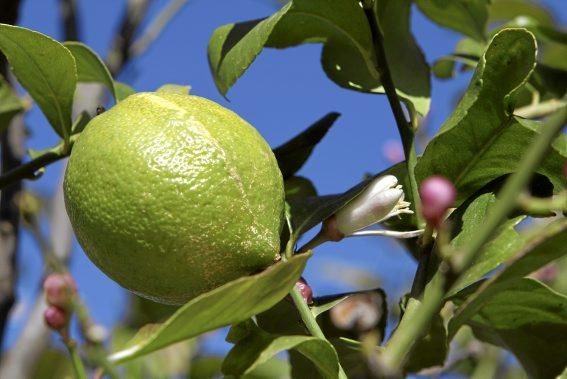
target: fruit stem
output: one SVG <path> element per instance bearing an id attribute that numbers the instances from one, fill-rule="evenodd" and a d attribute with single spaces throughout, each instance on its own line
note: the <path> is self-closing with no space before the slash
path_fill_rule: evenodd
<path id="1" fill-rule="evenodd" d="M 319 338 L 328 342 L 326 338 L 309 307 L 304 299 L 301 294 L 299 289 L 294 284 L 294 287 L 290 294 L 300 315 L 303 322 L 311 335 L 315 337 Z M 339 369 L 339 379 L 348 379 L 340 363 L 338 363 Z"/>

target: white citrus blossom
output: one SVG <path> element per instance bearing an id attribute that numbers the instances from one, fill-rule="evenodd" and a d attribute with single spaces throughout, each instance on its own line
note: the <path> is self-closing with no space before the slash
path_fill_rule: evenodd
<path id="1" fill-rule="evenodd" d="M 313 249 L 323 243 L 330 241 L 338 242 L 346 237 L 385 236 L 397 238 L 413 238 L 422 234 L 423 230 L 406 231 L 374 230 L 360 231 L 362 229 L 401 214 L 413 214 L 409 207 L 411 203 L 404 201 L 404 193 L 395 176 L 391 175 L 386 175 L 377 178 L 361 193 L 332 216 L 323 221 L 321 229 L 318 234 L 297 251 L 300 253 Z"/>
<path id="2" fill-rule="evenodd" d="M 386 175 L 377 178 L 360 194 L 335 214 L 336 226 L 341 233 L 347 236 L 367 227 L 386 220 L 397 215 L 414 213 L 409 208 L 410 203 L 404 200 L 404 193 L 395 176 L 391 175 Z"/>

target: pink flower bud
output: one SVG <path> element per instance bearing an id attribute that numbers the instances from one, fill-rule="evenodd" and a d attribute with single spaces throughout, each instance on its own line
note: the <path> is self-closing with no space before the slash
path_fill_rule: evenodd
<path id="1" fill-rule="evenodd" d="M 60 330 L 66 327 L 68 320 L 66 312 L 64 309 L 53 305 L 50 305 L 44 312 L 44 321 L 48 327 L 54 330 Z"/>
<path id="2" fill-rule="evenodd" d="M 441 176 L 430 176 L 421 183 L 419 191 L 422 202 L 422 213 L 428 224 L 436 226 L 442 221 L 445 214 L 449 208 L 453 205 L 456 198 L 456 190 L 453 184 L 447 179 Z"/>
<path id="3" fill-rule="evenodd" d="M 302 276 L 296 283 L 295 285 L 299 290 L 303 298 L 306 302 L 308 304 L 312 304 L 313 302 L 313 293 L 311 288 L 304 278 Z"/>
<path id="4" fill-rule="evenodd" d="M 76 292 L 76 284 L 72 277 L 67 273 L 55 273 L 49 275 L 44 282 L 44 290 L 47 303 L 51 305 L 63 308 L 67 308 L 71 305 L 73 297 Z"/>

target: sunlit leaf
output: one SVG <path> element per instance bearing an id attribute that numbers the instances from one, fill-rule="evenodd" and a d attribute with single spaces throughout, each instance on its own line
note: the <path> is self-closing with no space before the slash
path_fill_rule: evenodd
<path id="1" fill-rule="evenodd" d="M 103 84 L 112 94 L 116 102 L 120 101 L 115 87 L 115 83 L 109 70 L 97 53 L 81 42 L 69 41 L 63 44 L 73 55 L 75 59 L 77 67 L 78 81 L 81 82 L 93 82 Z"/>
<path id="2" fill-rule="evenodd" d="M 64 139 L 68 139 L 71 133 L 72 120 L 71 119 L 73 99 L 77 81 L 77 70 L 74 58 L 70 51 L 57 41 L 40 33 L 24 28 L 0 23 L 0 49 L 7 58 L 15 75 L 20 83 L 29 93 L 41 109 L 55 131 Z"/>
<path id="3" fill-rule="evenodd" d="M 175 93 L 184 95 L 188 95 L 190 94 L 191 86 L 187 85 L 167 84 L 163 85 L 157 89 L 157 92 L 164 92 Z"/>
<path id="4" fill-rule="evenodd" d="M 451 29 L 478 40 L 485 39 L 486 26 L 488 17 L 488 10 L 489 0 L 416 0 L 416 3 L 421 11 L 432 20 L 440 25 Z"/>
<path id="5" fill-rule="evenodd" d="M 526 217 L 524 216 L 519 216 L 506 220 L 495 234 L 495 238 L 488 242 L 477 255 L 467 270 L 460 275 L 458 280 L 453 286 L 452 294 L 453 293 L 481 279 L 487 274 L 511 257 L 522 243 L 522 239 L 519 234 L 515 229 L 516 225 Z M 496 194 L 488 192 L 476 197 L 472 202 L 463 204 L 460 208 L 451 215 L 452 227 L 456 235 L 451 242 L 451 246 L 458 250 L 463 248 L 469 244 L 476 236 L 477 231 L 481 226 L 492 208 L 496 202 Z"/>
<path id="6" fill-rule="evenodd" d="M 517 279 L 505 281 L 485 292 L 482 297 L 477 299 L 478 304 L 471 316 L 465 321 L 472 329 L 476 337 L 483 341 L 508 349 L 514 354 L 531 378 L 552 378 L 560 374 L 567 364 L 567 346 L 564 339 L 567 334 L 567 297 L 554 291 L 541 283 L 531 279 Z M 459 323 L 463 320 L 451 320 L 450 329 L 456 329 L 455 323 Z"/>
<path id="7" fill-rule="evenodd" d="M 376 67 L 371 32 L 363 10 L 358 3 L 348 0 L 292 0 L 269 18 L 226 25 L 216 29 L 209 43 L 209 62 L 217 87 L 223 95 L 249 67 L 264 47 L 284 48 L 306 43 L 323 43 L 322 62 L 323 68 L 331 80 L 343 87 L 363 92 L 384 93 Z M 379 2 L 378 13 L 383 31 L 387 57 L 398 94 L 411 103 L 422 115 L 428 112 L 430 98 L 429 71 L 424 58 L 410 33 L 409 26 L 410 0 L 389 0 Z"/>
<path id="8" fill-rule="evenodd" d="M 479 282 L 460 291 L 454 297 L 467 300 L 459 309 L 457 314 L 451 322 L 449 331 L 451 338 L 462 325 L 476 313 L 480 307 L 502 288 L 508 286 L 508 284 L 542 267 L 548 263 L 567 254 L 567 219 L 563 218 L 542 227 L 535 228 L 521 238 L 521 242 L 518 242 L 519 247 L 506 255 L 513 257 L 506 262 L 503 269 L 485 282 Z"/>
<path id="9" fill-rule="evenodd" d="M 495 36 L 477 67 L 468 90 L 453 113 L 427 147 L 415 170 L 419 182 L 432 175 L 443 175 L 452 181 L 458 189 L 459 203 L 493 179 L 517 171 L 517 165 L 525 150 L 538 134 L 539 124 L 510 116 L 513 93 L 524 84 L 534 67 L 536 50 L 534 36 L 523 29 L 505 29 Z M 562 173 L 562 163 L 567 155 L 567 138 L 561 135 L 537 171 L 551 179 L 556 191 L 567 184 L 567 179 Z"/>
<path id="10" fill-rule="evenodd" d="M 275 356 L 281 352 L 293 349 L 312 361 L 324 378 L 338 378 L 338 357 L 333 347 L 328 341 L 314 337 L 308 336 L 290 335 L 280 336 L 271 334 L 263 331 L 254 324 L 250 322 L 244 327 L 248 328 L 246 335 L 241 338 L 227 356 L 223 363 L 222 370 L 224 374 L 238 376 L 236 377 L 250 373 L 257 367 Z"/>
<path id="11" fill-rule="evenodd" d="M 122 350 L 114 353 L 108 358 L 116 363 L 124 362 L 172 344 L 179 341 L 191 338 L 220 327 L 240 322 L 273 306 L 287 294 L 300 276 L 309 255 L 303 254 L 294 257 L 285 262 L 280 262 L 261 273 L 253 276 L 240 278 L 192 300 L 183 306 L 164 323 L 141 330 L 139 335 Z"/>
<path id="12" fill-rule="evenodd" d="M 115 92 L 116 90 L 117 101 L 122 101 L 125 99 L 129 96 L 136 93 L 136 92 L 133 88 L 126 84 L 121 82 L 116 82 L 115 80 L 114 84 Z"/>

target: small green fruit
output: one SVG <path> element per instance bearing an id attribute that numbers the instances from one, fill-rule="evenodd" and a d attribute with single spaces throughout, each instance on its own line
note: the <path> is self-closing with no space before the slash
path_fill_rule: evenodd
<path id="1" fill-rule="evenodd" d="M 94 118 L 75 142 L 65 176 L 64 187 L 66 208 L 79 242 L 90 259 L 104 272 L 121 285 L 142 296 L 162 303 L 179 304 L 230 281 L 265 269 L 278 258 L 279 236 L 283 224 L 284 192 L 282 176 L 270 147 L 254 128 L 234 113 L 211 101 L 199 97 L 163 92 L 134 94 L 108 111 Z"/>

